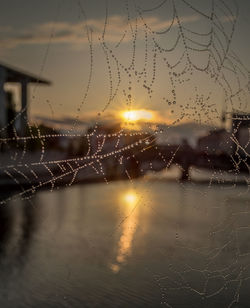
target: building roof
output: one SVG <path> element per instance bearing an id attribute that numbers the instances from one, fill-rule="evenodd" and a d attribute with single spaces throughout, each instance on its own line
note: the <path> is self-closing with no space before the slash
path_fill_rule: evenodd
<path id="1" fill-rule="evenodd" d="M 51 83 L 50 81 L 46 80 L 34 75 L 9 66 L 2 63 L 0 63 L 0 68 L 4 69 L 6 73 L 6 82 L 21 82 L 25 80 L 29 83 L 38 83 L 48 85 L 52 84 Z"/>

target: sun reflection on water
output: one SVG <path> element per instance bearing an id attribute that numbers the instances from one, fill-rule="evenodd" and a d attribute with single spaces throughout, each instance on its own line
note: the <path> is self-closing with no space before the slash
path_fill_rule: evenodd
<path id="1" fill-rule="evenodd" d="M 127 192 L 125 195 L 124 193 L 123 199 L 127 205 L 135 205 L 137 201 L 138 198 L 137 197 L 136 193 L 132 191 Z"/>
<path id="2" fill-rule="evenodd" d="M 118 250 L 116 256 L 116 260 L 110 267 L 114 273 L 118 273 L 120 270 L 122 265 L 126 263 L 127 259 L 131 254 L 132 244 L 137 227 L 138 219 L 138 210 L 137 205 L 139 201 L 138 195 L 132 191 L 128 191 L 121 197 L 122 205 L 126 205 L 123 207 L 124 215 L 125 219 L 121 227 L 122 229 L 118 244 Z"/>

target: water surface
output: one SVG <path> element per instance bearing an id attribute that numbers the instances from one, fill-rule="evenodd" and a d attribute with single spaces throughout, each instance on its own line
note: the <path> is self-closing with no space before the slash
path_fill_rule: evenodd
<path id="1" fill-rule="evenodd" d="M 249 307 L 250 266 L 250 197 L 246 186 L 236 187 L 225 185 L 178 184 L 174 182 L 137 180 L 132 184 L 128 182 L 117 182 L 105 184 L 80 185 L 52 192 L 48 191 L 39 192 L 29 200 L 13 200 L 0 209 L 0 307 L 125 307 L 205 307 Z"/>

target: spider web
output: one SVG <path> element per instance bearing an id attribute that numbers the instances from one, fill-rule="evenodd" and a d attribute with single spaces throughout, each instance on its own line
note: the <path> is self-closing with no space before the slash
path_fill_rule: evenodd
<path id="1" fill-rule="evenodd" d="M 249 103 L 249 72 L 231 46 L 236 27 L 239 9 L 236 1 L 208 0 L 206 11 L 197 1 L 179 0 L 163 0 L 147 5 L 142 1 L 120 1 L 125 13 L 119 35 L 120 39 L 111 43 L 109 37 L 113 29 L 108 2 L 102 33 L 96 33 L 89 23 L 83 2 L 76 2 L 85 27 L 84 34 L 87 38 L 89 50 L 89 74 L 83 96 L 76 111 L 75 121 L 66 133 L 42 133 L 40 125 L 28 122 L 25 136 L 20 136 L 14 124 L 26 110 L 21 110 L 12 121 L 0 130 L 2 136 L 8 131 L 12 132 L 12 137 L 0 137 L 0 142 L 12 155 L 7 159 L 4 154 L 0 167 L 2 180 L 14 185 L 17 191 L 0 202 L 1 206 L 6 204 L 11 200 L 20 199 L 31 199 L 38 190 L 46 188 L 52 191 L 62 186 L 70 186 L 79 182 L 87 182 L 99 180 L 108 183 L 118 177 L 133 182 L 135 177 L 142 177 L 149 171 L 155 172 L 153 157 L 161 160 L 161 170 L 171 167 L 182 148 L 176 147 L 170 156 L 165 154 L 156 142 L 161 135 L 167 135 L 172 126 L 191 121 L 201 124 L 213 125 L 221 119 L 221 114 L 229 115 L 246 114 L 245 118 L 239 118 L 238 125 L 229 133 L 230 147 L 230 157 L 233 162 L 231 170 L 235 184 L 239 174 L 240 166 L 244 166 L 245 174 L 244 178 L 247 185 L 246 194 L 249 188 L 249 147 L 250 143 L 249 126 L 247 137 L 243 143 L 239 141 L 237 134 L 242 123 L 250 120 L 246 112 Z M 249 217 L 249 201 L 234 208 L 226 198 L 215 210 L 230 209 L 225 221 L 220 221 L 211 227 L 211 247 L 186 245 L 185 237 L 178 239 L 176 246 L 187 257 L 183 259 L 178 269 L 171 265 L 164 273 L 157 274 L 149 269 L 161 291 L 163 304 L 169 307 L 178 307 L 178 294 L 185 294 L 194 299 L 197 307 L 202 305 L 213 306 L 218 297 L 222 296 L 226 297 L 225 307 L 236 307 L 240 300 L 240 289 L 243 283 L 249 280 L 249 248 L 243 246 L 239 237 L 241 232 L 249 233 L 249 224 L 243 216 Z M 159 111 L 166 111 L 170 119 L 163 129 L 158 125 L 147 123 L 143 130 L 132 130 L 129 123 L 124 127 L 116 126 L 109 127 L 103 120 L 107 112 L 116 106 L 120 98 L 125 102 L 127 111 L 133 110 L 138 97 L 143 92 L 147 98 L 146 108 L 155 108 L 155 102 L 160 101 L 162 105 Z M 102 51 L 107 70 L 106 81 L 108 95 L 96 116 L 94 125 L 85 132 L 76 132 L 83 111 L 94 83 L 95 74 L 95 49 Z M 70 140 L 72 147 L 71 153 L 63 154 L 54 160 L 50 146 L 59 139 Z M 219 168 L 214 170 L 206 189 L 201 193 L 205 196 L 213 182 L 224 183 L 220 178 L 224 171 Z M 191 255 L 195 261 L 196 256 L 202 256 L 203 264 L 195 264 L 191 259 Z M 229 249 L 232 257 L 225 261 L 222 268 L 221 263 Z M 55 34 L 53 29 L 46 53 L 47 55 Z M 31 150 L 35 143 L 41 149 L 33 155 Z M 147 167 L 143 166 L 142 161 L 148 153 L 150 158 L 147 162 Z M 160 21 L 155 19 L 155 14 L 161 12 L 164 17 Z M 223 233 L 228 240 L 221 245 L 220 239 Z M 198 287 L 195 283 L 195 278 L 201 282 Z M 43 66 L 47 63 L 45 54 Z M 165 251 L 160 251 L 164 255 L 169 256 Z M 224 98 L 218 102 L 218 96 Z M 192 188 L 196 193 L 196 188 L 193 184 Z M 133 215 L 133 211 L 124 220 Z M 227 296 L 228 292 L 234 296 Z"/>

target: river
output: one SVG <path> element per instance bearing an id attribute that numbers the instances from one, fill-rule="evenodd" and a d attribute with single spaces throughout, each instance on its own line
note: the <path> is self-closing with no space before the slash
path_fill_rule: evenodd
<path id="1" fill-rule="evenodd" d="M 155 180 L 136 180 L 131 183 L 127 181 L 82 185 L 51 191 L 42 191 L 34 194 L 30 200 L 13 199 L 0 209 L 0 307 L 157 307 L 249 307 L 250 271 L 250 197 L 247 186 L 197 184 L 193 183 L 179 184 L 173 181 Z"/>

